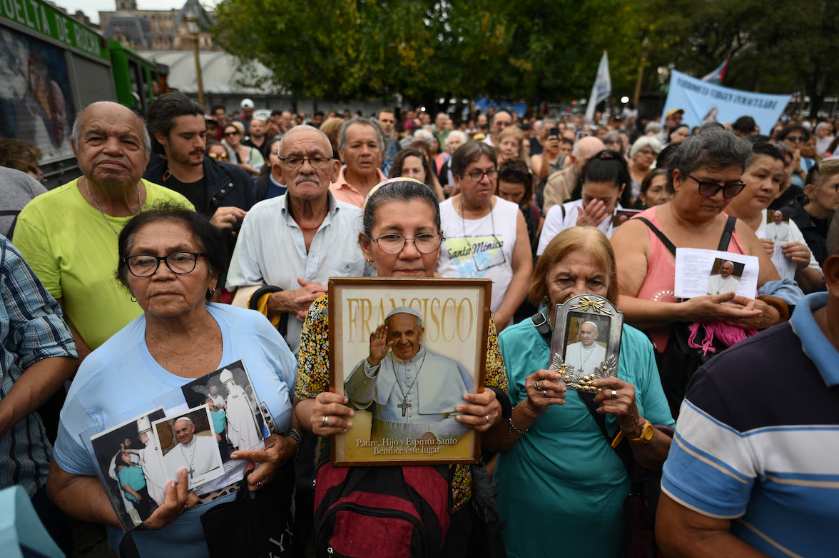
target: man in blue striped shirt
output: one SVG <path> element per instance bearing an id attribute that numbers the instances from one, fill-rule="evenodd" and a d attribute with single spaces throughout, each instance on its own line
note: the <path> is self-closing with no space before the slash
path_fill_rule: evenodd
<path id="1" fill-rule="evenodd" d="M 44 288 L 18 251 L 4 236 L 0 236 L 0 488 L 21 484 L 32 499 L 42 521 L 58 544 L 66 551 L 68 541 L 54 524 L 62 522 L 62 514 L 49 501 L 44 490 L 52 457 L 52 448 L 47 438 L 43 423 L 36 409 L 62 386 L 71 376 L 76 366 L 77 352 L 69 329 L 63 320 L 60 306 Z"/>
<path id="2" fill-rule="evenodd" d="M 803 557 L 814 558 L 839 556 L 839 217 L 834 217 L 828 240 L 829 257 L 823 267 L 828 292 L 810 294 L 796 308 L 790 320 L 725 350 L 696 373 L 683 403 L 674 441 L 664 468 L 656 531 L 660 546 L 667 557 Z"/>

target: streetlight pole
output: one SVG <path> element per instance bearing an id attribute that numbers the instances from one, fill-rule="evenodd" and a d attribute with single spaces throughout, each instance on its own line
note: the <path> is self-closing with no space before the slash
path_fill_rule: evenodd
<path id="1" fill-rule="evenodd" d="M 198 92 L 198 102 L 201 107 L 205 109 L 202 72 L 199 53 L 199 40 L 198 36 L 199 32 L 198 20 L 194 10 L 191 6 L 187 11 L 186 18 L 187 28 L 193 40 L 195 62 Z"/>

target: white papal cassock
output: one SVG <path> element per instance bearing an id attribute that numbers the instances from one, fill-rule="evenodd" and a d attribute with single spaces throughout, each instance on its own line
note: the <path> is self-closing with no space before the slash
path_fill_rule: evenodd
<path id="1" fill-rule="evenodd" d="M 258 446 L 263 439 L 260 434 L 253 411 L 248 398 L 243 388 L 233 383 L 227 383 L 228 394 L 226 402 L 227 406 L 227 437 L 234 449 L 248 450 Z"/>
<path id="2" fill-rule="evenodd" d="M 566 352 L 565 363 L 586 374 L 591 374 L 606 358 L 606 349 L 596 342 L 587 347 L 581 342 L 571 344 L 567 347 Z"/>
<path id="3" fill-rule="evenodd" d="M 163 457 L 171 479 L 176 479 L 180 469 L 193 470 L 190 479 L 205 474 L 218 466 L 218 462 L 216 457 L 219 453 L 218 446 L 214 434 L 210 430 L 210 436 L 204 436 L 194 435 L 192 441 L 188 444 L 179 443 Z"/>
<path id="4" fill-rule="evenodd" d="M 428 351 L 420 344 L 420 351 L 409 361 L 402 360 L 390 353 L 377 367 L 370 367 L 365 359 L 359 362 L 345 382 L 345 393 L 355 407 L 359 409 L 367 409 L 374 402 L 373 415 L 372 438 L 417 439 L 429 431 L 438 438 L 458 438 L 469 430 L 457 421 L 454 415 L 456 406 L 464 402 L 463 395 L 474 391 L 474 381 L 464 367 L 450 358 Z"/>
<path id="5" fill-rule="evenodd" d="M 740 281 L 732 275 L 723 278 L 722 275 L 716 274 L 718 275 L 712 275 L 709 281 L 708 292 L 709 295 L 716 295 L 736 291 L 739 287 Z"/>

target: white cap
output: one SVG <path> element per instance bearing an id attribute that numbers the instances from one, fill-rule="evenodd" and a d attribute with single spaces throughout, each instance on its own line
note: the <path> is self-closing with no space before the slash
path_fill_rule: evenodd
<path id="1" fill-rule="evenodd" d="M 246 98 L 241 101 L 241 108 L 249 108 L 253 109 L 254 108 L 254 104 L 252 100 L 248 98 Z"/>
<path id="2" fill-rule="evenodd" d="M 232 373 L 228 369 L 224 369 L 219 376 L 220 381 L 224 384 L 226 382 L 234 379 Z"/>
<path id="3" fill-rule="evenodd" d="M 423 326 L 423 321 L 421 316 L 417 311 L 407 307 L 400 307 L 393 310 L 385 316 L 385 321 L 394 315 L 402 313 L 411 315 L 415 317 L 418 321 L 418 326 L 421 327 Z"/>

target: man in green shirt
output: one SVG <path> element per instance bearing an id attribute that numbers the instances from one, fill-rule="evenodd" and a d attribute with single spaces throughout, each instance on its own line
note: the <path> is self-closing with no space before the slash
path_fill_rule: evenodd
<path id="1" fill-rule="evenodd" d="M 141 179 L 150 155 L 150 140 L 142 120 L 126 107 L 110 102 L 98 102 L 90 105 L 79 114 L 73 126 L 72 145 L 82 177 L 34 199 L 20 213 L 14 236 L 14 243 L 49 292 L 61 305 L 76 342 L 80 363 L 89 353 L 141 314 L 142 310 L 114 278 L 118 257 L 118 236 L 125 224 L 138 213 L 162 201 L 174 202 L 195 209 L 184 197 L 168 189 Z"/>

